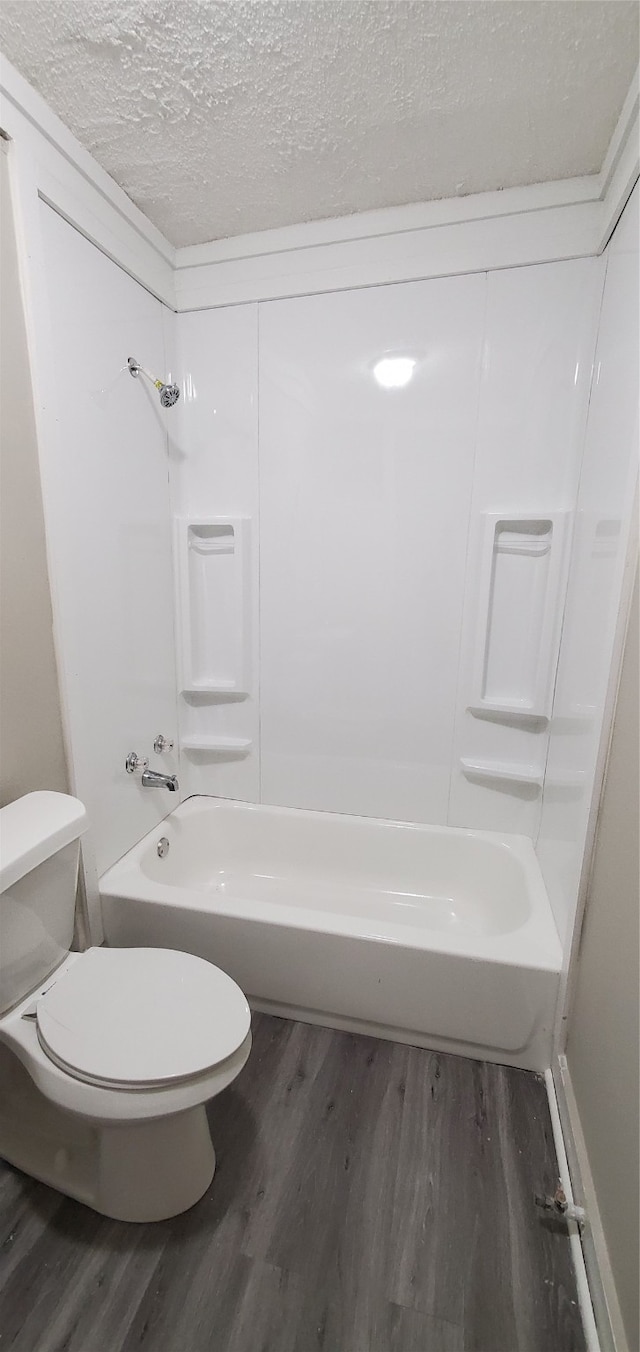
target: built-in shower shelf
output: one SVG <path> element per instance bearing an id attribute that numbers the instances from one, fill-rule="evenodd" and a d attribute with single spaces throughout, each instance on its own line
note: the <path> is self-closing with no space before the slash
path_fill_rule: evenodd
<path id="1" fill-rule="evenodd" d="M 485 704 L 479 705 L 470 704 L 467 711 L 476 717 L 485 719 L 492 718 L 494 714 L 499 717 L 499 721 L 507 722 L 511 719 L 515 721 L 526 720 L 543 725 L 549 723 L 549 715 L 533 712 L 526 702 L 513 701 L 490 705 Z"/>
<path id="2" fill-rule="evenodd" d="M 461 758 L 460 763 L 464 772 L 467 776 L 540 786 L 543 782 L 543 773 L 537 766 L 510 762 L 501 762 L 467 758 Z"/>
<path id="3" fill-rule="evenodd" d="M 201 695 L 209 695 L 213 696 L 218 695 L 232 695 L 237 696 L 239 693 L 242 698 L 248 697 L 242 692 L 238 692 L 236 683 L 232 681 L 211 681 L 209 682 L 195 682 L 189 685 L 183 686 L 180 692 L 182 696 Z"/>
<path id="4" fill-rule="evenodd" d="M 493 713 L 509 718 L 550 719 L 554 678 L 557 663 L 568 558 L 568 546 L 571 516 L 567 510 L 552 510 L 541 515 L 512 512 L 484 512 L 482 516 L 478 576 L 477 623 L 470 704 L 474 714 Z"/>
<path id="5" fill-rule="evenodd" d="M 249 559 L 250 519 L 236 517 L 182 518 L 175 521 L 175 556 L 176 562 L 179 675 L 181 693 L 186 696 L 193 695 L 245 698 L 250 694 L 251 671 L 250 648 L 250 616 L 251 612 Z"/>
<path id="6" fill-rule="evenodd" d="M 181 749 L 187 751 L 194 751 L 223 756 L 245 756 L 249 751 L 252 744 L 252 739 L 229 736 L 218 736 L 194 735 L 181 738 Z"/>

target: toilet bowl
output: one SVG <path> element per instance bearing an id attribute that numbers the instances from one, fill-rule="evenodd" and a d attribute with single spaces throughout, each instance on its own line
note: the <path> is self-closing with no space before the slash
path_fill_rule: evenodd
<path id="1" fill-rule="evenodd" d="M 250 1010 L 242 992 L 230 977 L 201 958 L 171 950 L 150 948 L 65 950 L 72 932 L 66 913 L 75 906 L 75 869 L 70 871 L 69 845 L 76 845 L 86 819 L 81 803 L 62 794 L 32 794 L 0 811 L 0 925 L 4 940 L 0 954 L 0 1155 L 20 1169 L 117 1220 L 146 1221 L 165 1219 L 192 1206 L 214 1178 L 215 1160 L 204 1104 L 236 1079 L 251 1049 Z"/>

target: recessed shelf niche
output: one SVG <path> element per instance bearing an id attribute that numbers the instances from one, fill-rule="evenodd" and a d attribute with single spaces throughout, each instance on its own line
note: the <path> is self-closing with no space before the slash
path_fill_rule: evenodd
<path id="1" fill-rule="evenodd" d="M 247 518 L 216 517 L 197 520 L 181 518 L 175 522 L 175 536 L 180 678 L 182 694 L 239 695 L 249 695 L 250 665 L 250 611 L 248 558 L 250 522 Z"/>
<path id="2" fill-rule="evenodd" d="M 568 556 L 567 544 L 570 512 L 554 511 L 540 517 L 515 513 L 484 513 L 479 564 L 478 617 L 473 666 L 471 710 L 546 719 L 550 718 L 554 675 L 557 661 Z"/>

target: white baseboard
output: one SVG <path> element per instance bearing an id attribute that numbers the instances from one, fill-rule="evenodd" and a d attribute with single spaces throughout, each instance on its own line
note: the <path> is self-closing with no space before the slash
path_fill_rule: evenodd
<path id="1" fill-rule="evenodd" d="M 565 1056 L 556 1057 L 552 1070 L 546 1072 L 547 1086 L 554 1127 L 560 1134 L 560 1143 L 556 1142 L 563 1186 L 568 1198 L 586 1210 L 586 1222 L 578 1241 L 580 1255 L 574 1249 L 574 1261 L 581 1264 L 589 1302 L 589 1309 L 598 1340 L 595 1345 L 602 1352 L 630 1352 L 619 1305 L 578 1109 Z M 588 1337 L 588 1319 L 584 1319 Z"/>
<path id="2" fill-rule="evenodd" d="M 600 1338 L 594 1307 L 594 1303 L 584 1257 L 581 1234 L 576 1222 L 568 1219 L 567 1224 L 576 1279 L 576 1283 L 586 1342 L 588 1352 L 613 1352 Z M 572 1177 L 567 1158 L 566 1144 L 552 1071 L 548 1069 L 545 1073 L 545 1078 L 560 1178 L 568 1202 L 580 1205 L 580 1200 L 573 1188 Z"/>

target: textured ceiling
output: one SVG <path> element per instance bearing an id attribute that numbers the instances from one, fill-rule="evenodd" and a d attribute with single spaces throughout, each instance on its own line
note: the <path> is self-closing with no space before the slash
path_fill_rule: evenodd
<path id="1" fill-rule="evenodd" d="M 152 221 L 177 245 L 362 210 L 598 172 L 638 58 L 638 5 L 613 0 L 343 0 L 235 0 L 231 3 L 185 0 L 1 0 L 0 41 L 6 55 Z"/>

